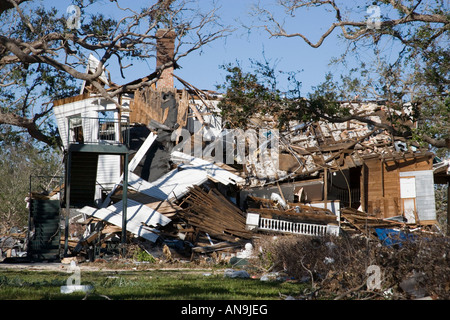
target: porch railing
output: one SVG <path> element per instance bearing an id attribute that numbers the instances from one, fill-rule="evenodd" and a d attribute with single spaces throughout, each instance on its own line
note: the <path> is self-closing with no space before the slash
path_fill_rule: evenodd
<path id="1" fill-rule="evenodd" d="M 327 234 L 328 225 L 322 225 L 306 223 L 300 223 L 274 219 L 266 218 L 261 217 L 259 221 L 258 229 L 263 230 L 271 231 L 284 232 L 298 234 L 316 236 L 323 236 Z"/>
<path id="2" fill-rule="evenodd" d="M 68 143 L 72 144 L 76 143 L 81 144 L 96 144 L 129 145 L 130 127 L 128 119 L 94 118 L 96 117 L 72 117 L 68 119 Z"/>

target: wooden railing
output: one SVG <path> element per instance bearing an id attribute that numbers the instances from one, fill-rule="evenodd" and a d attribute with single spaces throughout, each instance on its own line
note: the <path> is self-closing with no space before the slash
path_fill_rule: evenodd
<path id="1" fill-rule="evenodd" d="M 317 236 L 323 236 L 327 234 L 328 225 L 322 225 L 306 223 L 300 223 L 281 220 L 265 218 L 260 217 L 259 222 L 258 229 L 262 230 L 282 232 L 292 233 L 297 234 Z"/>

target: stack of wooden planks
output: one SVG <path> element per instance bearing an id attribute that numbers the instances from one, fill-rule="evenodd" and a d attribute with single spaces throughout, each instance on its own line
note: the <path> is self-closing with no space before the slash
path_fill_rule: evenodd
<path id="1" fill-rule="evenodd" d="M 86 233 L 82 238 L 77 240 L 69 237 L 68 242 L 68 246 L 71 252 L 76 254 L 82 251 L 86 251 L 89 247 L 95 246 L 98 248 L 105 248 L 108 241 L 116 235 L 119 236 L 121 233 L 121 228 L 111 224 L 107 222 L 93 217 L 90 217 L 80 223 L 80 225 L 84 225 L 86 229 L 92 231 Z M 65 238 L 63 235 L 60 240 L 61 246 L 65 246 Z"/>
<path id="2" fill-rule="evenodd" d="M 187 206 L 181 214 L 188 224 L 202 232 L 207 233 L 210 237 L 224 241 L 235 241 L 238 239 L 251 239 L 252 233 L 246 230 L 246 219 L 244 214 L 241 210 L 222 195 L 217 189 L 213 188 L 207 191 L 198 186 L 193 186 L 190 190 L 184 201 Z"/>

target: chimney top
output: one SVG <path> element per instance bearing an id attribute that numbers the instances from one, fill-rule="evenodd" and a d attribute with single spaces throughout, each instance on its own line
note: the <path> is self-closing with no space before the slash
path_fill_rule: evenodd
<path id="1" fill-rule="evenodd" d="M 173 61 L 174 57 L 174 53 L 176 33 L 172 30 L 168 29 L 158 29 L 156 33 L 157 42 L 157 46 L 156 65 L 157 68 L 169 62 Z M 174 82 L 172 74 L 174 69 L 172 65 L 171 67 L 164 69 L 159 80 L 157 82 L 157 88 L 174 88 Z"/>

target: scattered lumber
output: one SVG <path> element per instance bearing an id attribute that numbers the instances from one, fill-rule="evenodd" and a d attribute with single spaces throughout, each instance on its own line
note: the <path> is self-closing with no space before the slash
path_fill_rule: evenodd
<path id="1" fill-rule="evenodd" d="M 234 240 L 236 238 L 251 239 L 252 233 L 246 230 L 246 219 L 244 214 L 241 210 L 222 195 L 217 189 L 213 188 L 207 192 L 198 186 L 193 186 L 183 202 L 189 206 L 183 211 L 182 216 L 188 223 L 188 224 L 197 228 L 201 231 L 207 233 L 212 237 L 226 241 Z"/>
<path id="2" fill-rule="evenodd" d="M 372 238 L 376 239 L 377 238 L 374 228 L 395 228 L 404 227 L 405 223 L 397 221 L 377 218 L 368 214 L 368 213 L 351 208 L 345 208 L 341 210 L 341 227 L 345 228 L 349 228 L 367 235 Z"/>
<path id="3" fill-rule="evenodd" d="M 319 224 L 325 224 L 337 222 L 337 216 L 327 209 L 316 207 L 301 203 L 288 203 L 288 209 L 284 209 L 273 200 L 261 198 L 253 196 L 249 196 L 252 205 L 253 206 L 246 211 L 254 213 L 259 213 L 263 218 L 284 219 L 290 221 L 307 222 Z"/>
<path id="4" fill-rule="evenodd" d="M 385 227 L 392 227 L 397 226 L 395 227 L 403 226 L 404 223 L 396 221 L 377 218 L 366 213 L 365 212 L 350 208 L 345 208 L 341 210 L 341 218 L 345 219 L 350 223 L 356 226 L 363 226 L 367 225 L 367 226 L 372 228 Z"/>
<path id="5" fill-rule="evenodd" d="M 234 249 L 241 246 L 241 243 L 237 242 L 233 242 L 225 241 L 224 242 L 220 242 L 216 244 L 209 245 L 203 246 L 199 246 L 192 248 L 192 252 L 197 253 L 208 253 L 217 251 L 221 251 L 229 249 Z"/>

